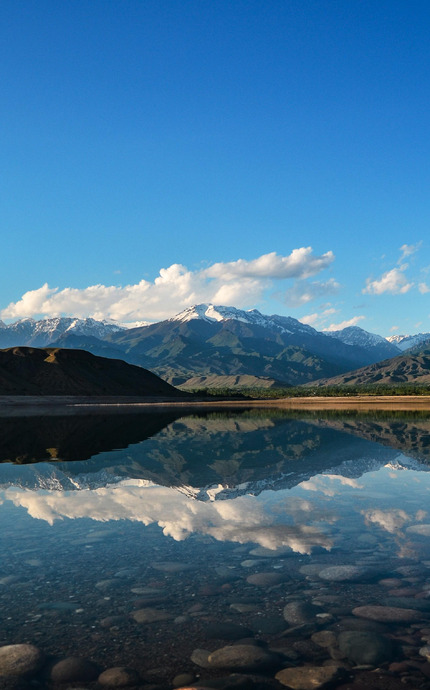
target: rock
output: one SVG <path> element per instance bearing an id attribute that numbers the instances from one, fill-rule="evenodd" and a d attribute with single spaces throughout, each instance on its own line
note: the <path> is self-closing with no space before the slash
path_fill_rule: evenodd
<path id="1" fill-rule="evenodd" d="M 338 646 L 343 655 L 347 657 L 349 661 L 356 665 L 378 665 L 384 662 L 392 660 L 393 654 L 393 647 L 390 640 L 376 633 L 360 631 L 345 631 L 340 634 L 338 640 Z"/>
<path id="2" fill-rule="evenodd" d="M 94 680 L 99 676 L 100 670 L 95 664 L 85 658 L 75 657 L 68 657 L 54 664 L 51 669 L 50 674 L 50 680 L 56 683 L 90 682 Z"/>
<path id="3" fill-rule="evenodd" d="M 332 582 L 357 582 L 374 578 L 377 574 L 376 570 L 365 566 L 347 565 L 339 565 L 335 566 L 331 566 L 324 569 L 319 572 L 319 578 Z"/>
<path id="4" fill-rule="evenodd" d="M 211 652 L 209 650 L 201 649 L 195 649 L 192 653 L 191 657 L 191 661 L 195 664 L 203 668 L 211 668 L 209 663 L 208 658 Z"/>
<path id="5" fill-rule="evenodd" d="M 428 645 L 425 646 L 419 649 L 419 654 L 424 657 L 429 661 L 430 661 L 430 646 Z"/>
<path id="6" fill-rule="evenodd" d="M 252 604 L 232 603 L 229 608 L 239 613 L 247 613 L 254 612 L 258 610 L 258 606 L 254 604 Z"/>
<path id="7" fill-rule="evenodd" d="M 322 689 L 337 681 L 345 672 L 343 668 L 339 666 L 313 667 L 300 667 L 284 669 L 277 673 L 275 677 L 280 683 L 294 690 L 312 690 L 320 688 Z"/>
<path id="8" fill-rule="evenodd" d="M 189 686 L 194 680 L 194 676 L 191 674 L 187 673 L 183 673 L 176 676 L 175 676 L 172 682 L 173 687 L 176 688 L 180 688 L 185 686 Z"/>
<path id="9" fill-rule="evenodd" d="M 410 622 L 422 620 L 422 614 L 416 610 L 410 609 L 385 606 L 377 606 L 369 605 L 357 607 L 352 610 L 352 614 L 359 617 L 385 623 L 390 622 Z"/>
<path id="10" fill-rule="evenodd" d="M 273 666 L 278 660 L 277 656 L 268 652 L 264 649 L 258 646 L 252 645 L 243 645 L 239 644 L 234 646 L 226 646 L 216 650 L 209 655 L 208 660 L 210 668 L 227 668 L 235 670 L 248 670 L 253 671 L 259 670 Z"/>
<path id="11" fill-rule="evenodd" d="M 125 667 L 114 667 L 106 670 L 98 676 L 98 683 L 108 687 L 124 687 L 132 685 L 138 685 L 140 682 L 139 674 L 133 669 Z"/>
<path id="12" fill-rule="evenodd" d="M 336 643 L 336 635 L 332 631 L 328 630 L 323 630 L 315 633 L 311 636 L 311 640 L 319 646 L 323 648 L 333 647 Z"/>
<path id="13" fill-rule="evenodd" d="M 261 572 L 255 574 L 249 575 L 245 580 L 250 584 L 255 585 L 261 587 L 270 587 L 284 582 L 286 578 L 284 574 L 276 572 Z"/>
<path id="14" fill-rule="evenodd" d="M 147 624 L 161 621 L 171 619 L 172 615 L 165 611 L 159 609 L 149 608 L 143 608 L 136 611 L 131 614 L 133 619 L 140 624 Z"/>
<path id="15" fill-rule="evenodd" d="M 309 603 L 301 601 L 294 601 L 289 603 L 284 607 L 283 614 L 284 618 L 289 624 L 293 626 L 308 623 L 315 622 L 317 614 L 321 613 L 322 609 L 319 607 Z"/>
<path id="16" fill-rule="evenodd" d="M 226 622 L 221 622 L 219 623 L 209 623 L 206 628 L 205 633 L 207 638 L 212 639 L 237 640 L 243 638 L 253 636 L 252 630 L 244 626 L 238 624 Z"/>
<path id="17" fill-rule="evenodd" d="M 123 615 L 114 615 L 103 618 L 100 622 L 101 627 L 105 628 L 109 628 L 120 625 L 125 624 L 128 620 L 127 616 Z"/>
<path id="18" fill-rule="evenodd" d="M 317 564 L 309 564 L 302 566 L 299 568 L 299 572 L 302 574 L 311 578 L 317 578 L 319 574 L 321 571 L 321 565 Z"/>
<path id="19" fill-rule="evenodd" d="M 44 663 L 44 656 L 43 652 L 33 645 L 29 644 L 16 644 L 14 645 L 7 645 L 0 647 L 0 676 L 29 676 L 38 672 Z"/>
<path id="20" fill-rule="evenodd" d="M 381 603 L 385 606 L 392 606 L 400 608 L 408 608 L 423 612 L 430 612 L 430 601 L 411 597 L 384 597 Z"/>

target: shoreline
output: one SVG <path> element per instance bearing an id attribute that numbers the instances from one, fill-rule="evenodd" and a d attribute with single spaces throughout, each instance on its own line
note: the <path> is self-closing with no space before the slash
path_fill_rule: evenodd
<path id="1" fill-rule="evenodd" d="M 162 412 L 169 408 L 209 409 L 278 408 L 296 410 L 328 410 L 332 409 L 357 410 L 389 410 L 408 411 L 415 410 L 430 411 L 430 396 L 377 396 L 359 395 L 355 396 L 331 397 L 333 396 L 271 399 L 235 400 L 228 399 L 218 400 L 178 398 L 132 397 L 118 397 L 114 396 L 100 397 L 78 396 L 0 396 L 0 417 L 15 415 L 68 414 L 95 412 L 120 412 L 124 413 L 133 411 Z"/>

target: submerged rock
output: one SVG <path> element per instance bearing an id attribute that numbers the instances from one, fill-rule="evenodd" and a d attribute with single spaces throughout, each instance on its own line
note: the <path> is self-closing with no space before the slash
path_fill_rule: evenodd
<path id="1" fill-rule="evenodd" d="M 238 670 L 258 670 L 270 667 L 276 664 L 280 658 L 276 655 L 268 652 L 259 646 L 238 644 L 233 646 L 226 646 L 216 650 L 209 655 L 208 660 L 210 668 L 228 668 Z"/>
<path id="2" fill-rule="evenodd" d="M 345 631 L 340 634 L 338 640 L 338 646 L 343 655 L 347 657 L 349 661 L 356 665 L 377 665 L 386 661 L 391 661 L 393 657 L 393 646 L 390 640 L 376 633 L 361 631 Z"/>
<path id="3" fill-rule="evenodd" d="M 340 679 L 345 673 L 344 669 L 340 666 L 310 667 L 300 667 L 283 669 L 277 673 L 275 677 L 279 682 L 293 690 L 307 690 L 322 689 L 328 687 L 336 681 Z"/>
<path id="4" fill-rule="evenodd" d="M 322 608 L 306 602 L 300 601 L 295 601 L 288 603 L 284 608 L 283 613 L 284 619 L 292 626 L 308 623 L 315 622 L 317 614 L 319 614 L 323 612 Z"/>
<path id="5" fill-rule="evenodd" d="M 42 666 L 45 658 L 43 652 L 33 645 L 29 644 L 17 644 L 13 645 L 8 645 L 0 647 L 0 676 L 19 676 L 32 675 L 38 672 Z"/>
<path id="6" fill-rule="evenodd" d="M 403 608 L 399 608 L 387 606 L 368 605 L 354 608 L 352 611 L 353 615 L 364 618 L 380 622 L 410 622 L 422 620 L 422 614 L 416 610 Z"/>
<path id="7" fill-rule="evenodd" d="M 98 676 L 98 683 L 108 687 L 124 687 L 132 685 L 138 685 L 140 682 L 139 674 L 133 669 L 125 667 L 114 667 L 106 670 Z"/>
<path id="8" fill-rule="evenodd" d="M 91 682 L 97 678 L 101 670 L 92 662 L 87 659 L 79 657 L 68 657 L 58 662 L 51 668 L 50 675 L 50 679 L 55 683 L 57 683 Z"/>

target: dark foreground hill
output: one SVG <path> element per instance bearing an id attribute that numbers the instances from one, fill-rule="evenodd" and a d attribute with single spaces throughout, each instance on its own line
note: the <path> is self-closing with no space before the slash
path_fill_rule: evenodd
<path id="1" fill-rule="evenodd" d="M 413 354 L 407 355 L 405 354 L 352 371 L 345 374 L 316 381 L 311 385 L 315 386 L 348 385 L 361 386 L 377 384 L 387 386 L 402 384 L 417 384 L 430 385 L 430 348 L 427 348 Z"/>
<path id="2" fill-rule="evenodd" d="M 82 350 L 51 348 L 14 347 L 0 350 L 0 395 L 68 395 L 91 396 L 152 396 L 175 397 L 184 395 L 154 374 L 143 368 L 131 365 L 121 360 L 99 357 Z"/>

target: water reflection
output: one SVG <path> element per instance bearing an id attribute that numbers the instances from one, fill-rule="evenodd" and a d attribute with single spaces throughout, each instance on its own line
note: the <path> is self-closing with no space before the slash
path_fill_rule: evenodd
<path id="1" fill-rule="evenodd" d="M 270 683 L 278 669 L 343 664 L 348 673 L 364 676 L 380 665 L 394 678 L 399 671 L 389 670 L 389 664 L 412 659 L 419 687 L 426 679 L 419 663 L 430 612 L 430 480 L 428 451 L 429 415 L 307 415 L 246 411 L 240 414 L 96 416 L 22 420 L 2 420 L 2 460 L 14 456 L 19 461 L 0 465 L 0 554 L 0 604 L 4 613 L 3 645 L 31 639 L 53 655 L 89 654 L 101 665 L 131 665 L 145 681 L 171 688 L 177 671 L 205 674 L 208 653 L 231 642 L 224 628 L 211 636 L 211 625 L 239 625 L 242 637 L 256 637 L 272 654 L 272 667 L 262 669 Z M 358 630 L 382 636 L 393 645 L 366 670 L 350 653 L 342 652 L 341 632 Z M 204 664 L 189 660 L 195 649 L 208 650 Z M 398 622 L 381 618 L 389 608 L 397 611 Z M 315 642 L 322 631 L 332 642 L 326 647 Z M 157 678 L 150 676 L 160 658 L 165 660 Z M 372 620 L 360 618 L 363 607 L 371 610 Z M 209 676 L 229 673 L 210 667 Z"/>

